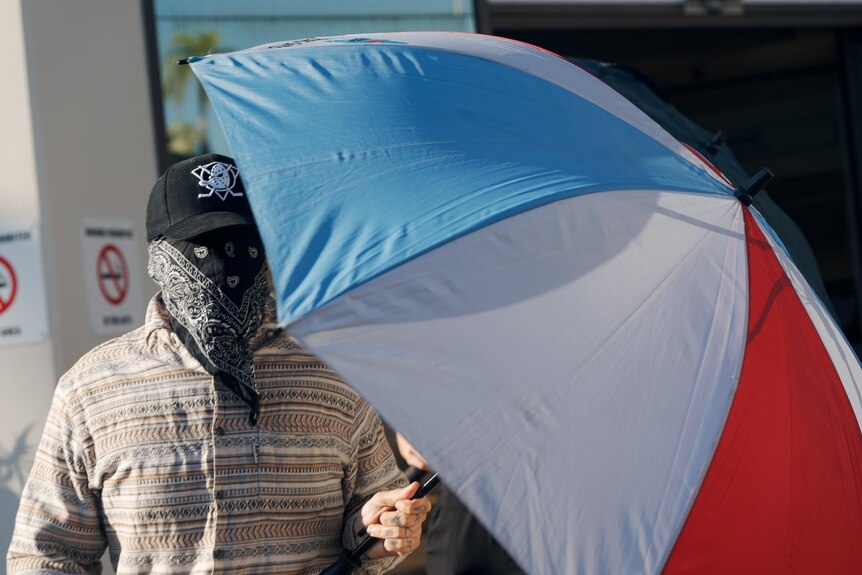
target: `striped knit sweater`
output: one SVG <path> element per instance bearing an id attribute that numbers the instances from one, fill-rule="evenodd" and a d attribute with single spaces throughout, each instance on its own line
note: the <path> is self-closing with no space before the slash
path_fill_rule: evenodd
<path id="1" fill-rule="evenodd" d="M 101 573 L 99 560 L 106 546 L 118 575 L 137 573 L 229 573 L 233 574 L 316 573 L 335 560 L 342 546 L 353 546 L 359 506 L 375 492 L 404 484 L 376 413 L 330 369 L 288 337 L 274 334 L 272 321 L 265 321 L 255 341 L 255 382 L 262 399 L 258 426 L 248 424 L 248 408 L 230 391 L 217 385 L 171 330 L 158 295 L 150 302 L 144 326 L 91 350 L 60 380 L 28 483 L 23 493 L 7 561 L 8 574 Z M 365 561 L 362 573 L 380 573 L 396 560 Z"/>

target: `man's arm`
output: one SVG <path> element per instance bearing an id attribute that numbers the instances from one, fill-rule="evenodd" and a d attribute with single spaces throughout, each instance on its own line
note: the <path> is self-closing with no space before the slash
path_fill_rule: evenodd
<path id="1" fill-rule="evenodd" d="M 72 417 L 61 385 L 57 388 L 45 428 L 29 478 L 22 494 L 14 532 L 7 557 L 7 574 L 37 574 L 42 575 L 68 573 L 101 574 L 100 558 L 106 546 L 106 539 L 100 523 L 98 497 L 90 490 L 83 441 Z"/>
<path id="2" fill-rule="evenodd" d="M 385 436 L 382 423 L 377 415 L 368 405 L 361 401 L 357 411 L 357 432 L 355 436 L 357 454 L 354 471 L 348 479 L 350 486 L 344 495 L 349 495 L 345 516 L 344 546 L 350 550 L 364 538 L 364 531 L 383 540 L 369 550 L 366 556 L 369 560 L 363 561 L 364 573 L 379 573 L 395 565 L 398 555 L 405 556 L 418 547 L 422 524 L 431 505 L 427 498 L 408 501 L 419 487 L 417 483 L 407 486 L 402 473 L 398 468 Z"/>

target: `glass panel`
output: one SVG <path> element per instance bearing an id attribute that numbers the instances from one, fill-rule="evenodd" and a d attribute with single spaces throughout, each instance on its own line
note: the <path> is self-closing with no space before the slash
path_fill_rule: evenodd
<path id="1" fill-rule="evenodd" d="M 245 0 L 240 3 L 230 0 L 154 0 L 155 25 L 169 163 L 194 155 L 207 152 L 231 153 L 203 91 L 189 67 L 175 64 L 177 60 L 191 56 L 242 49 L 269 42 L 318 36 L 418 30 L 474 31 L 473 4 L 472 0 L 376 0 L 346 3 L 341 0 L 297 0 L 289 2 L 278 0 Z"/>

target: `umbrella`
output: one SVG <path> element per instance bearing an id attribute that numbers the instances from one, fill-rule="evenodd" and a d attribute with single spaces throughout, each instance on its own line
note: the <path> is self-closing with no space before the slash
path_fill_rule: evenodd
<path id="1" fill-rule="evenodd" d="M 570 61 L 594 74 L 637 106 L 672 135 L 694 149 L 720 170 L 729 181 L 738 185 L 747 181 L 750 177 L 729 147 L 723 142 L 724 132 L 711 133 L 689 119 L 673 106 L 648 77 L 631 67 L 588 59 L 577 58 Z M 835 310 L 829 298 L 812 249 L 798 226 L 764 189 L 754 199 L 754 205 L 779 236 L 798 269 L 834 318 Z"/>
<path id="2" fill-rule="evenodd" d="M 526 44 L 489 36 L 431 32 L 378 34 L 292 41 L 190 60 L 208 93 L 239 165 L 272 265 L 281 323 L 340 373 L 415 447 L 524 568 L 530 573 L 849 573 L 862 571 L 862 402 L 860 365 L 835 324 L 749 198 L 764 181 L 736 189 L 720 173 L 604 83 L 561 57 Z"/>

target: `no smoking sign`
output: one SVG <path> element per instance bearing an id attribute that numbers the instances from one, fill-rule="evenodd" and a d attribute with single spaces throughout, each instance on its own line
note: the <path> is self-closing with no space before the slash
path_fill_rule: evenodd
<path id="1" fill-rule="evenodd" d="M 91 329 L 98 334 L 115 334 L 125 332 L 143 323 L 143 303 L 140 296 L 140 283 L 144 273 L 138 254 L 140 247 L 135 238 L 133 222 L 129 221 L 84 219 L 82 223 L 82 243 L 85 269 L 86 293 Z"/>
<path id="2" fill-rule="evenodd" d="M 15 346 L 43 341 L 49 336 L 44 276 L 39 225 L 34 222 L 30 224 L 0 227 L 0 347 Z"/>
<path id="3" fill-rule="evenodd" d="M 0 314 L 2 314 L 11 307 L 17 294 L 17 277 L 11 264 L 4 258 L 0 255 Z"/>
<path id="4" fill-rule="evenodd" d="M 120 305 L 125 299 L 128 293 L 129 285 L 129 275 L 125 257 L 119 249 L 112 244 L 107 244 L 101 250 L 97 259 L 97 275 L 99 287 L 103 296 L 108 303 L 115 306 Z"/>

